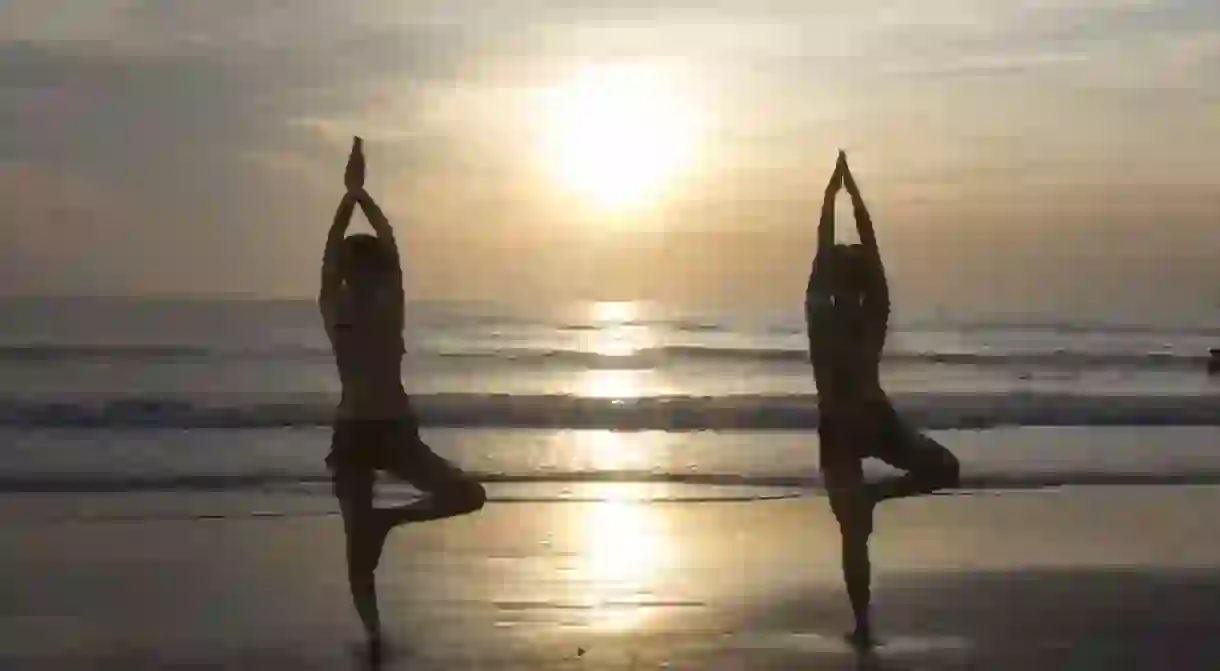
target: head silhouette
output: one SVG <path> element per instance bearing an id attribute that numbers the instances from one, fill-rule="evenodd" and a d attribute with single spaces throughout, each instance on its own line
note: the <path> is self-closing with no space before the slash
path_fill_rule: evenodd
<path id="1" fill-rule="evenodd" d="M 869 272 L 864 246 L 857 244 L 840 244 L 833 246 L 831 289 L 836 306 L 845 308 L 858 307 L 865 299 L 869 283 Z"/>
<path id="2" fill-rule="evenodd" d="M 393 278 L 395 261 L 383 243 L 374 236 L 366 234 L 354 234 L 344 239 L 341 258 L 342 275 L 347 288 L 357 296 L 370 295 Z"/>

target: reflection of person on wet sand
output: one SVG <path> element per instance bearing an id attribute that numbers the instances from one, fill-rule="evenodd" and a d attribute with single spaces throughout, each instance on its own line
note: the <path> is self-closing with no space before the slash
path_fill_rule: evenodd
<path id="1" fill-rule="evenodd" d="M 327 460 L 342 513 L 347 543 L 348 576 L 354 603 L 368 635 L 371 654 L 379 657 L 382 641 L 374 577 L 387 533 L 397 524 L 443 518 L 475 511 L 485 504 L 484 488 L 435 453 L 423 442 L 400 377 L 401 358 L 403 354 L 404 300 L 401 265 L 392 229 L 377 205 L 363 188 L 365 167 L 360 138 L 355 139 L 345 175 L 346 194 L 342 198 L 327 240 L 323 264 L 319 305 L 336 359 L 342 384 L 342 397 L 335 422 L 332 448 Z M 385 470 L 430 494 L 428 504 L 383 509 L 372 507 L 375 470 Z M 344 236 L 357 203 L 361 207 L 377 235 Z"/>
<path id="2" fill-rule="evenodd" d="M 811 360 L 818 390 L 820 462 L 832 509 L 841 528 L 843 573 L 855 618 L 855 630 L 850 637 L 852 643 L 865 649 L 873 644 L 869 614 L 871 570 L 867 545 L 873 525 L 873 507 L 880 501 L 927 493 L 958 484 L 959 461 L 943 446 L 904 425 L 880 385 L 879 363 L 887 332 L 890 307 L 888 287 L 871 220 L 842 151 L 826 190 L 818 232 L 818 246 L 806 293 L 806 312 Z M 851 196 L 861 244 L 847 245 L 834 243 L 834 204 L 840 186 L 845 186 Z M 862 460 L 870 456 L 907 472 L 899 477 L 872 483 L 863 480 Z"/>

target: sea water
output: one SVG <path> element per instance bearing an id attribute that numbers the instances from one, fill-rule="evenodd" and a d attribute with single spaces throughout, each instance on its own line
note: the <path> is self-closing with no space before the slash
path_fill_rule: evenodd
<path id="1" fill-rule="evenodd" d="M 408 306 L 403 378 L 431 445 L 464 468 L 499 483 L 622 482 L 728 487 L 807 487 L 817 483 L 816 400 L 801 312 L 692 311 L 631 302 L 575 304 L 528 310 L 474 303 L 413 303 Z M 0 302 L 0 488 L 25 491 L 226 488 L 308 485 L 325 481 L 323 462 L 339 387 L 329 346 L 313 301 L 142 299 L 12 299 Z M 1116 325 L 1038 322 L 896 321 L 892 325 L 882 366 L 883 383 L 906 420 L 934 434 L 961 455 L 966 475 L 978 486 L 1212 478 L 1220 462 L 1220 378 L 1206 375 L 1207 351 L 1220 340 L 1220 324 Z M 578 496 L 581 488 L 560 488 L 550 494 Z"/>

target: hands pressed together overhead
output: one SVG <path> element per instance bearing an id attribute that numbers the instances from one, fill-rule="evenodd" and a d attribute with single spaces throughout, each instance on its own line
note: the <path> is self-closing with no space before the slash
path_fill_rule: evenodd
<path id="1" fill-rule="evenodd" d="M 840 187 L 845 187 L 851 195 L 858 195 L 858 189 L 850 169 L 845 152 L 841 149 L 838 153 L 834 171 L 826 188 L 827 193 L 836 193 Z"/>
<path id="2" fill-rule="evenodd" d="M 349 194 L 357 194 L 363 190 L 364 186 L 366 167 L 362 146 L 362 138 L 357 136 L 353 138 L 352 146 L 344 176 L 344 183 Z"/>
<path id="3" fill-rule="evenodd" d="M 835 168 L 825 190 L 829 193 L 837 192 L 843 183 L 844 174 L 846 170 L 846 156 L 844 151 L 839 150 L 837 157 Z"/>
<path id="4" fill-rule="evenodd" d="M 845 152 L 840 150 L 838 158 L 838 164 L 837 168 L 841 165 L 843 184 L 852 197 L 858 197 L 859 193 L 857 186 L 848 164 Z"/>

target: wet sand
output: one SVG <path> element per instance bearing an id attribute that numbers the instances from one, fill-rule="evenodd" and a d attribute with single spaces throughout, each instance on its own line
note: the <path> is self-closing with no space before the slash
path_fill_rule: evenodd
<path id="1" fill-rule="evenodd" d="M 839 580 L 837 531 L 823 498 L 744 502 L 494 503 L 471 517 L 401 528 L 392 535 L 378 576 L 385 624 L 398 654 L 385 668 L 404 669 L 1200 669 L 1220 667 L 1220 539 L 1215 533 L 1220 487 L 1101 487 L 934 497 L 882 506 L 873 543 L 877 632 L 887 642 L 873 658 L 858 658 L 837 641 L 851 620 Z M 231 493 L 182 495 L 1 495 L 0 570 L 6 578 L 0 603 L 0 668 L 357 668 L 351 649 L 360 632 L 346 589 L 339 520 L 325 513 L 324 499 Z M 190 510 L 222 510 L 220 519 L 190 519 Z M 274 517 L 249 517 L 250 510 L 283 513 Z"/>

